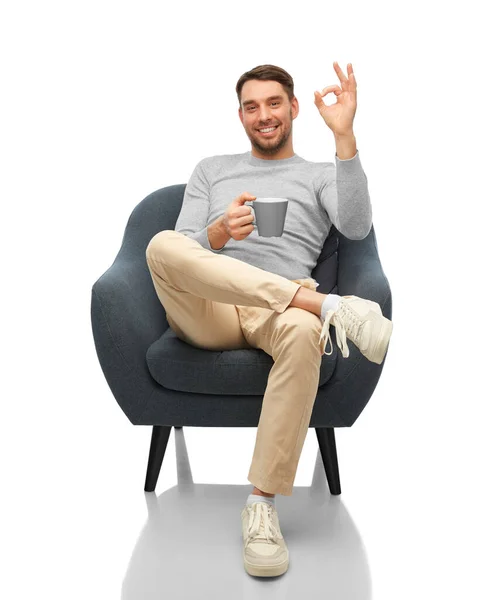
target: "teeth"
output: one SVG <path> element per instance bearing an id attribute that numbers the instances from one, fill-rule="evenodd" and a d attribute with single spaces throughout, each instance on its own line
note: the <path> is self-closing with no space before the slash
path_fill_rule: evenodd
<path id="1" fill-rule="evenodd" d="M 272 131 L 277 128 L 275 127 L 277 126 L 269 128 L 263 129 L 258 130 L 262 132 L 264 133 Z"/>

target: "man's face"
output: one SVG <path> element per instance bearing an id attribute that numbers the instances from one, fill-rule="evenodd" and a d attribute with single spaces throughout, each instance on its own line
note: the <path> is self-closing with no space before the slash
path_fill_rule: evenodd
<path id="1" fill-rule="evenodd" d="M 241 92 L 241 107 L 239 111 L 240 119 L 255 151 L 266 158 L 286 154 L 293 155 L 292 140 L 292 122 L 298 114 L 298 100 L 294 97 L 290 102 L 284 89 L 279 82 L 266 80 L 249 80 L 243 86 Z M 275 130 L 268 134 L 263 134 L 258 130 L 270 126 L 278 126 Z"/>

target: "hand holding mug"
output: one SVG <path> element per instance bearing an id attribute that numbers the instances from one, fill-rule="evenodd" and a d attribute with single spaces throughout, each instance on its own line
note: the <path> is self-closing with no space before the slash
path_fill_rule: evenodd
<path id="1" fill-rule="evenodd" d="M 254 229 L 253 221 L 254 219 L 251 208 L 245 205 L 245 202 L 252 201 L 257 198 L 246 191 L 230 203 L 223 216 L 222 225 L 227 234 L 234 240 L 240 241 L 246 238 Z"/>

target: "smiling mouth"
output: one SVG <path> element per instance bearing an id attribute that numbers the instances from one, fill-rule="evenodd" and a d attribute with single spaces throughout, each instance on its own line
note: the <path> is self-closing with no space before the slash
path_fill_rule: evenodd
<path id="1" fill-rule="evenodd" d="M 280 126 L 275 126 L 275 127 L 272 131 L 268 132 L 263 132 L 259 130 L 256 130 L 260 133 L 259 134 L 265 137 L 269 137 L 273 135 L 276 132 L 279 127 Z M 263 128 L 266 129 L 268 128 Z"/>

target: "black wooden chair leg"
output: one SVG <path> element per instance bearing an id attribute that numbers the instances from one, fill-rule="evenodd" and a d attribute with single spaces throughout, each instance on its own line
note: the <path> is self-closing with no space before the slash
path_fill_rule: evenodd
<path id="1" fill-rule="evenodd" d="M 171 429 L 171 426 L 153 426 L 148 464 L 144 491 L 150 492 L 154 491 L 156 486 L 160 471 Z"/>
<path id="2" fill-rule="evenodd" d="M 334 430 L 333 426 L 324 428 L 315 428 L 322 458 L 330 491 L 332 495 L 337 495 L 341 494 L 341 490 L 339 472 L 337 453 Z"/>

